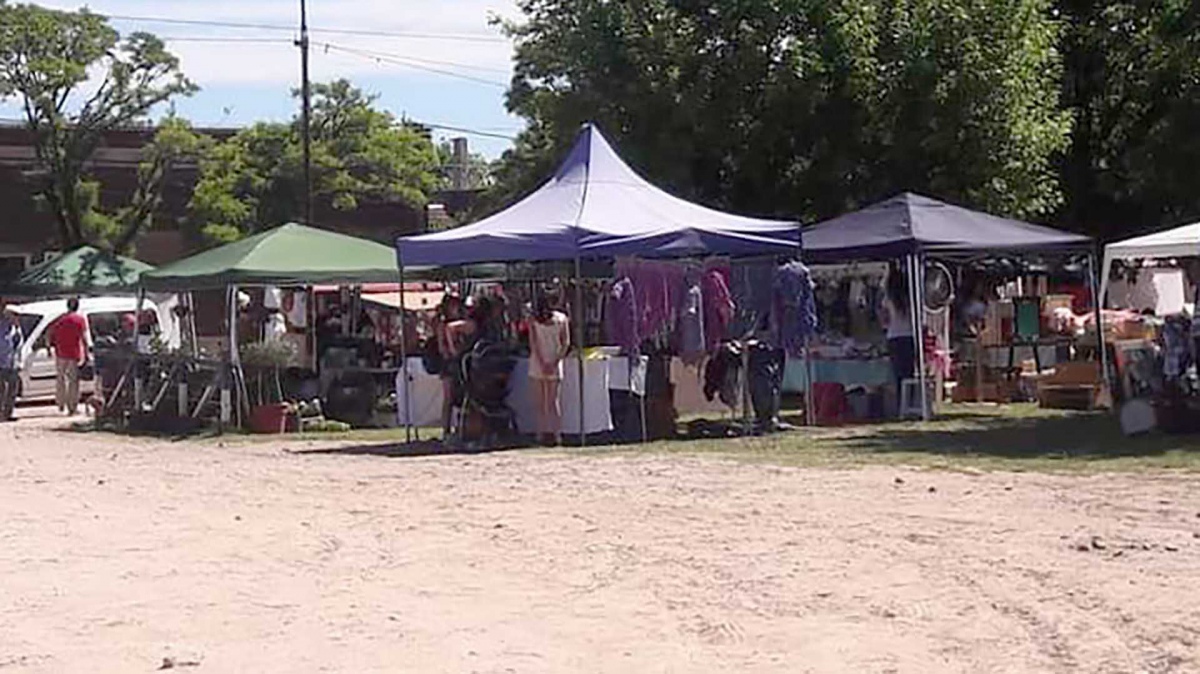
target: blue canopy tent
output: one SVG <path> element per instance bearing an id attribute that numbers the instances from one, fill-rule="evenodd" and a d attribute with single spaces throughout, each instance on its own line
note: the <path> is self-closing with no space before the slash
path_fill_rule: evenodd
<path id="1" fill-rule="evenodd" d="M 398 238 L 397 257 L 402 280 L 405 266 L 440 267 L 502 262 L 535 262 L 574 261 L 578 279 L 583 259 L 604 259 L 625 255 L 652 258 L 677 258 L 719 254 L 740 257 L 768 255 L 798 255 L 802 247 L 799 222 L 749 218 L 720 212 L 675 197 L 646 181 L 624 162 L 594 124 L 584 125 L 568 155 L 550 179 L 532 194 L 503 211 L 472 224 L 440 232 Z M 576 321 L 578 343 L 582 343 L 582 322 Z M 579 366 L 582 379 L 583 361 L 580 354 Z"/>
<path id="2" fill-rule="evenodd" d="M 1089 237 L 975 211 L 912 193 L 902 193 L 892 198 L 805 228 L 803 232 L 806 260 L 813 262 L 843 262 L 855 260 L 903 259 L 910 282 L 910 306 L 924 306 L 924 264 L 927 257 L 967 257 L 1038 252 L 1087 255 L 1088 277 L 1094 298 L 1097 290 L 1094 240 Z M 1102 329 L 1098 329 L 1102 370 L 1108 376 Z M 913 314 L 914 334 L 921 335 L 918 312 L 909 312 Z M 924 370 L 923 349 L 917 348 L 919 372 Z M 1100 327 L 1100 309 L 1097 301 L 1096 320 Z M 927 409 L 922 385 L 922 406 Z"/>
<path id="3" fill-rule="evenodd" d="M 806 258 L 812 261 L 836 261 L 874 259 L 893 259 L 915 254 L 956 255 L 973 255 L 1038 251 L 1087 253 L 1093 251 L 1094 241 L 1089 237 L 975 211 L 912 193 L 903 193 L 892 198 L 805 228 L 803 232 Z"/>
<path id="4" fill-rule="evenodd" d="M 497 262 L 574 260 L 578 258 L 607 258 L 623 254 L 643 257 L 682 257 L 711 254 L 734 255 L 795 254 L 800 245 L 800 225 L 794 221 L 763 220 L 724 213 L 677 198 L 647 182 L 625 163 L 595 126 L 585 124 L 563 164 L 543 186 L 506 210 L 472 224 L 440 232 L 400 238 L 396 243 L 401 266 L 449 266 Z"/>

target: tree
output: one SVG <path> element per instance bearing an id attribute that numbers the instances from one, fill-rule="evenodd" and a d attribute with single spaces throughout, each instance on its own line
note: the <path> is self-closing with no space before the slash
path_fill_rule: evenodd
<path id="1" fill-rule="evenodd" d="M 113 235 L 111 219 L 98 211 L 98 185 L 88 176 L 87 165 L 108 131 L 145 124 L 153 109 L 179 95 L 191 95 L 197 88 L 180 73 L 178 59 L 167 51 L 162 41 L 151 34 L 138 32 L 123 38 L 102 17 L 85 10 L 74 12 L 55 11 L 32 5 L 0 5 L 0 96 L 18 99 L 35 147 L 37 192 L 56 218 L 58 241 L 64 248 Z M 123 241 L 131 241 L 136 232 L 115 233 Z"/>
<path id="2" fill-rule="evenodd" d="M 398 202 L 417 208 L 424 207 L 430 192 L 438 186 L 438 155 L 433 143 L 414 126 L 399 123 L 391 114 L 374 108 L 376 99 L 343 80 L 313 86 L 312 141 L 313 191 L 318 213 L 325 207 L 344 212 L 355 210 L 363 200 Z M 302 218 L 305 197 L 300 120 L 289 123 L 258 123 L 213 148 L 201 162 L 201 174 L 190 205 L 191 219 L 199 231 L 210 241 L 229 241 L 255 231 Z"/>
<path id="3" fill-rule="evenodd" d="M 1062 198 L 1051 159 L 1066 146 L 1071 117 L 1058 106 L 1061 66 L 1055 49 L 1059 30 L 1043 0 L 521 0 L 525 21 L 506 25 L 517 44 L 515 74 L 508 97 L 509 108 L 531 123 L 498 172 L 501 192 L 528 189 L 527 169 L 545 170 L 548 156 L 560 155 L 583 121 L 596 121 L 646 176 L 686 197 L 737 211 L 808 218 L 832 215 L 901 190 L 921 191 L 1006 214 L 1030 217 L 1056 208 Z"/>
<path id="4" fill-rule="evenodd" d="M 1096 2 L 1080 0 L 1060 0 L 1058 10 L 1066 27 L 1063 43 L 1066 70 L 1063 99 L 1077 119 L 1070 147 L 1061 164 L 1068 198 L 1061 217 L 1072 225 L 1114 239 L 1133 230 L 1200 217 L 1200 196 L 1194 170 L 1200 157 L 1200 5 L 1180 0 L 1161 2 Z"/>

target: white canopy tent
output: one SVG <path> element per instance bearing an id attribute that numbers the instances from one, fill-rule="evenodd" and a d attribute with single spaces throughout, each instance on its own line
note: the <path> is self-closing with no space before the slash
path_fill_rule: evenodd
<path id="1" fill-rule="evenodd" d="M 1200 256 L 1200 223 L 1194 223 L 1165 231 L 1149 234 L 1110 244 L 1105 247 L 1101 285 L 1101 298 L 1106 298 L 1108 289 L 1110 273 L 1114 260 L 1153 259 Z"/>

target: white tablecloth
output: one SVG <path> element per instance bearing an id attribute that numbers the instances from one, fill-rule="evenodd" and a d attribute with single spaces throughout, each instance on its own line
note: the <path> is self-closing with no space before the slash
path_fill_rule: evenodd
<path id="1" fill-rule="evenodd" d="M 613 361 L 608 358 L 585 360 L 584 376 L 585 380 L 583 426 L 584 432 L 590 434 L 611 431 L 613 427 L 609 394 L 609 376 L 610 362 L 619 362 L 624 366 L 625 360 Z M 522 433 L 531 434 L 536 432 L 536 418 L 532 388 L 528 375 L 528 359 L 518 359 L 511 383 L 508 403 L 516 415 L 518 428 Z M 563 434 L 578 434 L 580 430 L 579 383 L 577 360 L 569 357 L 564 363 L 564 377 L 561 389 L 561 407 L 563 414 Z"/>
<path id="2" fill-rule="evenodd" d="M 406 392 L 403 383 L 403 368 L 396 376 L 398 423 L 401 427 L 408 423 L 417 427 L 440 427 L 443 394 L 441 381 L 438 376 L 428 374 L 425 370 L 421 358 L 408 358 L 409 390 L 411 394 L 411 403 L 406 404 L 405 396 Z"/>
<path id="3" fill-rule="evenodd" d="M 420 358 L 409 358 L 409 373 L 412 404 L 406 406 L 402 372 L 396 379 L 398 411 L 398 421 L 402 426 L 410 417 L 412 425 L 423 427 L 438 427 L 441 422 L 442 391 L 440 379 L 425 372 Z M 589 434 L 610 431 L 613 427 L 609 394 L 609 358 L 602 358 L 585 361 L 584 430 Z M 528 359 L 519 358 L 513 372 L 507 402 L 515 414 L 519 432 L 531 434 L 536 432 L 536 419 L 533 397 L 528 375 Z M 574 359 L 569 358 L 564 364 L 564 379 L 561 391 L 564 434 L 578 434 L 580 426 L 578 374 L 578 367 Z M 625 359 L 613 360 L 624 367 Z M 405 413 L 411 408 L 411 416 Z"/>

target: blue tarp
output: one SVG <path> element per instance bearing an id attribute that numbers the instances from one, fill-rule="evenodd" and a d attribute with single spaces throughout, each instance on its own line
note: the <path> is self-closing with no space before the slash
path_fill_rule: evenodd
<path id="1" fill-rule="evenodd" d="M 757 219 L 732 215 L 699 206 L 666 193 L 638 176 L 617 154 L 595 126 L 585 125 L 566 160 L 546 184 L 510 208 L 473 224 L 440 232 L 398 239 L 398 258 L 404 266 L 449 266 L 492 262 L 547 261 L 634 255 L 645 257 L 680 257 L 711 254 L 743 256 L 799 253 L 800 225 L 796 222 Z"/>
<path id="2" fill-rule="evenodd" d="M 1030 251 L 1091 251 L 1093 242 L 1089 237 L 978 212 L 912 193 L 904 193 L 890 199 L 806 228 L 803 232 L 806 262 L 836 262 L 859 259 L 889 259 L 920 252 L 938 254 L 1000 253 Z"/>

